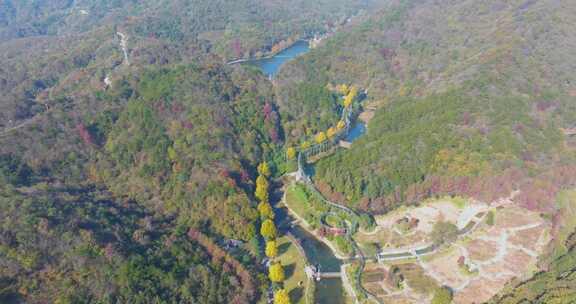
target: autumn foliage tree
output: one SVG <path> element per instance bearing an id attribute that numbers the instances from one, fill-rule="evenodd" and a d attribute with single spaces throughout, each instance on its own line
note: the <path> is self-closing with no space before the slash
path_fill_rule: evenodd
<path id="1" fill-rule="evenodd" d="M 348 85 L 344 84 L 342 84 L 337 86 L 337 91 L 341 94 L 345 96 L 349 93 L 350 89 Z"/>
<path id="2" fill-rule="evenodd" d="M 274 213 L 272 208 L 270 204 L 266 201 L 263 201 L 258 204 L 258 210 L 262 219 L 274 219 Z"/>
<path id="3" fill-rule="evenodd" d="M 284 269 L 280 263 L 275 263 L 270 266 L 269 271 L 269 278 L 272 282 L 276 283 L 280 283 L 284 281 L 285 277 Z"/>
<path id="4" fill-rule="evenodd" d="M 80 124 L 77 124 L 76 128 L 81 138 L 86 145 L 93 145 L 94 143 L 94 141 L 90 133 L 83 123 L 78 123 Z"/>
<path id="5" fill-rule="evenodd" d="M 255 285 L 249 272 L 241 263 L 228 253 L 222 249 L 206 235 L 199 231 L 191 228 L 188 232 L 188 238 L 197 242 L 206 249 L 212 258 L 213 262 L 226 264 L 232 266 L 242 283 L 244 296 L 248 299 L 252 299 L 255 294 Z"/>
<path id="6" fill-rule="evenodd" d="M 261 175 L 257 177 L 256 184 L 255 197 L 261 202 L 268 202 L 268 190 L 269 184 L 267 180 L 264 176 Z"/>
<path id="7" fill-rule="evenodd" d="M 263 237 L 267 239 L 273 239 L 275 238 L 277 234 L 277 230 L 275 225 L 273 221 L 269 219 L 268 219 L 264 221 L 263 222 L 261 226 L 260 232 Z"/>
<path id="8" fill-rule="evenodd" d="M 284 289 L 279 289 L 274 295 L 274 304 L 289 304 L 291 303 L 290 298 L 288 292 Z"/>
<path id="9" fill-rule="evenodd" d="M 267 257 L 271 258 L 275 258 L 278 254 L 278 250 L 277 241 L 275 240 L 271 240 L 266 243 L 265 253 Z"/>
<path id="10" fill-rule="evenodd" d="M 262 162 L 258 167 L 258 173 L 263 176 L 265 177 L 269 177 L 271 174 L 269 166 L 267 163 L 268 162 Z"/>
<path id="11" fill-rule="evenodd" d="M 328 138 L 333 138 L 336 133 L 336 129 L 334 127 L 330 127 L 327 131 L 326 134 Z"/>
<path id="12" fill-rule="evenodd" d="M 353 102 L 357 96 L 358 94 L 358 89 L 356 86 L 352 86 L 352 87 L 349 92 L 346 96 L 344 100 L 344 105 L 345 107 L 349 107 Z"/>
<path id="13" fill-rule="evenodd" d="M 286 152 L 286 156 L 288 160 L 291 160 L 295 158 L 296 156 L 296 149 L 293 147 L 289 147 Z"/>
<path id="14" fill-rule="evenodd" d="M 320 144 L 321 143 L 323 143 L 327 138 L 325 133 L 323 132 L 319 132 L 315 137 L 315 141 Z"/>

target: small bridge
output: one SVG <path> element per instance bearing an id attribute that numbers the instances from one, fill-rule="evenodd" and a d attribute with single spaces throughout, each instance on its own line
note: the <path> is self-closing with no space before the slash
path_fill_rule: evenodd
<path id="1" fill-rule="evenodd" d="M 321 271 L 318 266 L 314 265 L 306 265 L 305 270 L 305 272 L 308 278 L 316 281 L 320 281 L 322 279 L 340 278 L 343 277 L 342 273 L 342 269 L 341 267 L 341 271 L 335 272 L 321 272 Z"/>

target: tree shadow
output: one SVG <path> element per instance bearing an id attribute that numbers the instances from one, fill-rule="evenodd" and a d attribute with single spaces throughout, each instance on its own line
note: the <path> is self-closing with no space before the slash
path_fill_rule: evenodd
<path id="1" fill-rule="evenodd" d="M 278 256 L 280 256 L 287 252 L 292 243 L 289 242 L 285 242 L 287 243 L 280 244 L 278 247 Z"/>
<path id="2" fill-rule="evenodd" d="M 304 287 L 295 287 L 297 288 L 293 288 L 289 293 L 289 295 L 291 302 L 292 303 L 298 303 L 303 296 L 304 294 Z"/>
<path id="3" fill-rule="evenodd" d="M 283 266 L 285 277 L 286 280 L 292 277 L 294 274 L 296 266 L 296 263 L 291 263 L 291 264 Z"/>

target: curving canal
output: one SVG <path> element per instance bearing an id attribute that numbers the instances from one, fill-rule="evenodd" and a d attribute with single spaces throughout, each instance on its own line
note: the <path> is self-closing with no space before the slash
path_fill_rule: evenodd
<path id="1" fill-rule="evenodd" d="M 309 262 L 315 265 L 319 265 L 322 272 L 339 272 L 343 261 L 337 258 L 329 247 L 321 241 L 301 227 L 296 226 L 290 229 L 291 233 L 299 240 L 306 253 L 307 258 Z M 304 54 L 310 50 L 309 45 L 307 41 L 298 41 L 295 44 L 272 57 L 263 59 L 247 61 L 241 64 L 248 64 L 257 66 L 270 78 L 274 78 L 285 63 L 300 55 Z M 325 278 L 320 281 L 316 282 L 315 295 L 315 304 L 347 304 L 346 295 L 341 278 Z M 351 142 L 357 139 L 366 132 L 365 124 L 361 122 L 357 122 L 353 126 L 345 140 Z M 291 221 L 294 219 L 289 219 L 290 215 L 287 213 L 282 215 L 289 218 L 286 220 Z M 309 166 L 308 169 L 314 171 L 313 166 Z"/>

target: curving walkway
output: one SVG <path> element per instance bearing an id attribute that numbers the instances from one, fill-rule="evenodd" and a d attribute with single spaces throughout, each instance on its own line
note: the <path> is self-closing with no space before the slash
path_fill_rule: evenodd
<path id="1" fill-rule="evenodd" d="M 437 252 L 437 250 L 441 247 L 431 242 L 424 245 L 415 246 L 410 248 L 399 248 L 386 250 L 378 254 L 378 258 L 379 262 L 392 261 L 396 260 L 400 260 L 408 258 L 417 258 L 419 261 L 421 256 L 429 255 Z M 468 216 L 467 218 L 468 222 L 458 231 L 458 236 L 459 238 L 468 234 L 475 230 L 476 227 L 484 220 L 488 213 L 489 212 L 484 212 L 483 217 L 477 218 L 478 213 L 473 216 Z M 467 226 L 472 223 L 474 223 L 470 229 L 466 229 Z"/>
<path id="2" fill-rule="evenodd" d="M 126 65 L 130 65 L 128 53 L 127 42 L 127 36 L 124 34 L 120 32 L 117 32 L 117 34 L 120 38 L 120 44 L 124 57 L 124 64 Z"/>
<path id="3" fill-rule="evenodd" d="M 346 274 L 342 276 L 346 280 L 347 289 L 355 299 L 355 303 L 359 303 L 358 296 L 355 291 L 357 290 L 362 293 L 365 297 L 377 303 L 383 303 L 379 299 L 364 288 L 361 283 L 361 276 L 366 264 L 364 254 L 352 237 L 352 235 L 358 228 L 358 222 L 359 214 L 350 208 L 326 199 L 322 193 L 316 188 L 311 178 L 306 172 L 304 168 L 305 164 L 305 158 L 316 156 L 321 153 L 326 152 L 331 148 L 338 145 L 340 140 L 346 137 L 350 130 L 353 111 L 351 107 L 343 109 L 341 116 L 341 121 L 344 121 L 345 125 L 341 130 L 330 139 L 322 143 L 315 144 L 306 149 L 299 151 L 297 160 L 298 162 L 298 170 L 296 174 L 296 179 L 304 183 L 312 193 L 324 203 L 332 207 L 349 214 L 352 221 L 351 223 L 347 222 L 349 226 L 345 235 L 352 245 L 353 249 L 352 257 L 356 259 L 360 262 L 360 269 L 357 273 L 355 280 L 356 286 L 356 290 L 352 288 L 350 283 Z M 331 243 L 325 242 L 339 259 L 343 257 L 337 255 L 337 252 Z M 345 271 L 348 264 L 343 264 L 341 271 Z"/>

